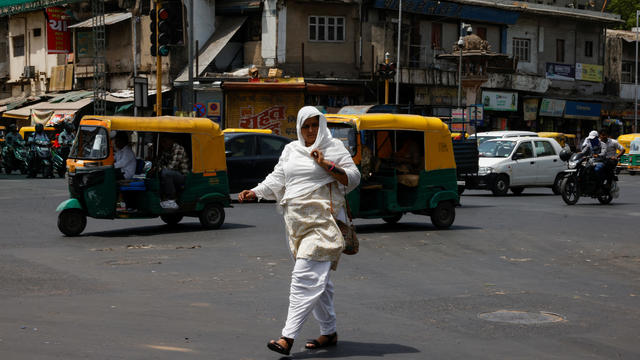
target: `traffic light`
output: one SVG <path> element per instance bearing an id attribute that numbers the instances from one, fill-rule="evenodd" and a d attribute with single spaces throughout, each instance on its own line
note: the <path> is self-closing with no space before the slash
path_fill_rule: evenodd
<path id="1" fill-rule="evenodd" d="M 391 79 L 395 76 L 396 72 L 396 67 L 395 63 L 381 63 L 380 65 L 379 63 L 378 74 L 379 76 L 384 79 Z"/>
<path id="2" fill-rule="evenodd" d="M 151 46 L 150 51 L 152 56 L 160 55 L 161 56 L 168 56 L 169 52 L 169 45 L 171 41 L 171 33 L 170 35 L 171 25 L 169 20 L 170 16 L 170 12 L 159 3 L 157 6 L 157 16 L 155 9 L 150 11 L 150 16 L 151 20 L 150 25 L 151 34 L 150 36 Z"/>
<path id="3" fill-rule="evenodd" d="M 169 25 L 170 31 L 170 38 L 169 40 L 171 45 L 184 45 L 184 39 L 183 6 L 182 1 L 178 0 L 170 0 L 164 3 L 164 9 L 168 10 L 167 20 Z"/>

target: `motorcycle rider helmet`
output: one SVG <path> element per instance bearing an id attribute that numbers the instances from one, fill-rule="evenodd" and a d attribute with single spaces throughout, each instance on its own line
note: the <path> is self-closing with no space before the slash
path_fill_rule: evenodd
<path id="1" fill-rule="evenodd" d="M 560 150 L 559 157 L 561 160 L 566 162 L 567 161 L 571 158 L 572 152 L 566 149 Z"/>
<path id="2" fill-rule="evenodd" d="M 43 132 L 44 128 L 44 125 L 39 123 L 40 124 L 36 124 L 35 128 L 35 132 L 39 134 Z"/>

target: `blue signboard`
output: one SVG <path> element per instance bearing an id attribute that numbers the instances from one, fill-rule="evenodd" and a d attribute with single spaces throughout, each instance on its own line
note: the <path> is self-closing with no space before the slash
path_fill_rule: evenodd
<path id="1" fill-rule="evenodd" d="M 601 103 L 591 103 L 571 101 L 566 101 L 565 110 L 565 118 L 575 118 L 596 120 L 600 120 L 601 108 Z"/>
<path id="2" fill-rule="evenodd" d="M 468 5 L 463 5 L 451 2 L 432 0 L 402 0 L 403 8 L 403 12 L 463 19 L 468 20 L 480 21 L 511 25 L 515 24 L 519 17 L 520 13 L 516 12 L 493 8 Z M 375 0 L 374 7 L 384 9 L 390 9 L 397 10 L 399 6 L 399 0 Z"/>
<path id="3" fill-rule="evenodd" d="M 574 81 L 575 79 L 576 70 L 574 65 L 554 63 L 546 63 L 546 77 L 549 79 L 559 80 Z"/>

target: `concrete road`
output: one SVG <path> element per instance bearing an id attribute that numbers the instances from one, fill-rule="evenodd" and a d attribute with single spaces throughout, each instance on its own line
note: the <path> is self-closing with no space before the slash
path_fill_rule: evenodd
<path id="1" fill-rule="evenodd" d="M 344 256 L 334 276 L 340 345 L 327 351 L 305 352 L 302 340 L 317 336 L 317 324 L 310 318 L 294 348 L 294 359 L 330 358 L 365 359 L 640 359 L 640 177 L 621 175 L 621 197 L 605 207 L 593 199 L 583 199 L 575 206 L 567 206 L 548 189 L 526 189 L 522 196 L 493 197 L 487 192 L 465 192 L 452 229 L 437 232 L 426 217 L 406 215 L 397 226 L 389 226 L 377 220 L 357 220 L 362 251 L 357 256 Z M 174 229 L 158 220 L 90 220 L 82 237 L 66 238 L 57 231 L 55 206 L 67 197 L 65 180 L 30 179 L 15 175 L 0 177 L 0 359 L 278 359 L 278 355 L 267 350 L 266 341 L 279 335 L 286 313 L 291 263 L 283 236 L 282 222 L 273 204 L 234 204 L 222 229 L 206 232 L 191 217 Z"/>

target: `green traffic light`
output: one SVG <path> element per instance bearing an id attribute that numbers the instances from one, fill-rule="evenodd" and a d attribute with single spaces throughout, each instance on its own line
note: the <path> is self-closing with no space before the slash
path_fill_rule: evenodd
<path id="1" fill-rule="evenodd" d="M 158 54 L 161 56 L 168 56 L 169 54 L 169 47 L 167 46 L 160 46 L 158 50 Z"/>

